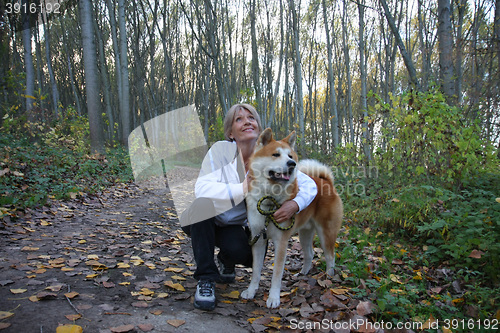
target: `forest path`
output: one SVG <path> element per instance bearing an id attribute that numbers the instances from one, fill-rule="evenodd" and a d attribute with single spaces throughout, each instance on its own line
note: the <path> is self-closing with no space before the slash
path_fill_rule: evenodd
<path id="1" fill-rule="evenodd" d="M 214 332 L 218 331 L 245 332 L 249 330 L 247 321 L 239 315 L 240 311 L 247 313 L 249 304 L 220 303 L 214 312 L 205 312 L 193 309 L 192 298 L 196 288 L 196 282 L 192 276 L 194 269 L 190 241 L 180 229 L 170 194 L 165 188 L 154 184 L 120 184 L 97 195 L 75 199 L 69 202 L 54 201 L 43 208 L 27 212 L 24 218 L 14 221 L 6 221 L 0 225 L 0 310 L 12 314 L 0 323 L 0 332 L 55 332 L 60 324 L 73 324 L 81 326 L 84 332 L 140 332 L 144 331 L 161 332 Z M 224 293 L 243 288 L 242 282 L 227 286 L 219 285 L 216 293 Z"/>
<path id="2" fill-rule="evenodd" d="M 192 277 L 195 267 L 189 238 L 181 231 L 171 194 L 162 180 L 142 183 L 117 184 L 96 195 L 83 195 L 71 201 L 52 201 L 40 209 L 26 211 L 25 216 L 14 221 L 3 219 L 0 224 L 0 331 L 9 333 L 54 332 L 59 325 L 78 325 L 86 332 L 106 333 L 111 332 L 249 332 L 302 331 L 295 329 L 299 320 L 305 327 L 317 323 L 347 323 L 352 320 L 367 320 L 366 315 L 372 313 L 373 303 L 353 297 L 347 287 L 342 287 L 342 280 L 339 274 L 329 278 L 319 267 L 322 263 L 316 259 L 308 277 L 296 274 L 301 268 L 302 255 L 298 237 L 293 237 L 289 244 L 286 268 L 283 277 L 280 309 L 267 309 L 265 303 L 271 280 L 273 247 L 271 242 L 262 274 L 261 287 L 253 301 L 242 300 L 239 295 L 249 285 L 251 268 L 237 267 L 236 282 L 227 285 L 221 284 L 216 285 L 217 307 L 212 313 L 193 309 L 193 298 L 196 288 L 196 280 Z M 343 326 L 333 332 L 350 332 Z M 185 175 L 182 171 L 178 176 L 182 179 Z M 339 266 L 340 272 L 346 269 Z"/>

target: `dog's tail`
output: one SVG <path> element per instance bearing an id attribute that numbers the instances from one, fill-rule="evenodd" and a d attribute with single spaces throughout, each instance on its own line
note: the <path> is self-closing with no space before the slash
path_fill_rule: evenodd
<path id="1" fill-rule="evenodd" d="M 334 177 L 330 167 L 315 160 L 309 159 L 301 160 L 298 165 L 298 169 L 302 172 L 312 177 L 316 177 L 324 179 L 328 181 L 333 185 L 334 183 Z"/>

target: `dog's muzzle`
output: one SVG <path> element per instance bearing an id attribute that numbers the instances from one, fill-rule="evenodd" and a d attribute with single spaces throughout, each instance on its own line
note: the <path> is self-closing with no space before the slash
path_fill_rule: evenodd
<path id="1" fill-rule="evenodd" d="M 286 163 L 286 167 L 282 170 L 270 170 L 269 172 L 269 176 L 271 180 L 276 181 L 289 181 L 294 171 L 296 166 L 296 162 L 294 160 L 290 160 Z"/>

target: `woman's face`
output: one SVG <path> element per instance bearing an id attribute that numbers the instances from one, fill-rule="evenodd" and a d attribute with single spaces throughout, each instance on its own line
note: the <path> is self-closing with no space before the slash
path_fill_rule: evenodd
<path id="1" fill-rule="evenodd" d="M 259 129 L 257 121 L 254 117 L 251 112 L 247 110 L 242 108 L 236 112 L 232 125 L 230 136 L 230 138 L 234 139 L 237 143 L 254 140 L 254 141 L 258 138 L 259 134 Z"/>

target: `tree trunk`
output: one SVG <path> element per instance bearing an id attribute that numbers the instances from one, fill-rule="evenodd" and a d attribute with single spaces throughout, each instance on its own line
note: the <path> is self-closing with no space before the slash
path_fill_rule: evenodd
<path id="1" fill-rule="evenodd" d="M 120 112 L 122 127 L 122 143 L 126 148 L 128 145 L 128 136 L 131 130 L 131 126 L 129 90 L 128 56 L 127 55 L 128 47 L 126 25 L 125 4 L 125 0 L 118 0 L 119 19 L 120 41 L 120 69 L 122 81 L 122 103 L 120 103 L 121 108 Z"/>
<path id="2" fill-rule="evenodd" d="M 359 21 L 359 46 L 360 62 L 361 96 L 361 110 L 363 114 L 363 145 L 362 143 L 363 149 L 367 162 L 370 163 L 371 159 L 371 149 L 369 129 L 368 123 L 367 102 L 367 75 L 366 71 L 365 48 L 365 42 L 364 31 L 365 27 L 364 18 L 364 0 L 360 3 L 358 3 Z"/>
<path id="3" fill-rule="evenodd" d="M 418 34 L 420 45 L 420 51 L 422 55 L 422 88 L 425 92 L 429 86 L 429 79 L 431 72 L 431 51 L 427 41 L 426 34 L 424 33 L 424 29 L 425 17 L 422 10 L 422 0 L 418 0 L 418 25 L 419 29 L 418 30 Z"/>
<path id="4" fill-rule="evenodd" d="M 499 69 L 500 67 L 500 0 L 496 0 L 495 5 L 494 29 L 494 44 L 496 49 L 498 65 L 497 65 Z"/>
<path id="5" fill-rule="evenodd" d="M 63 38 L 64 52 L 66 56 L 66 60 L 68 68 L 69 79 L 75 103 L 76 109 L 78 115 L 82 115 L 82 109 L 78 92 L 75 82 L 75 78 L 73 72 L 73 64 L 71 60 L 70 52 L 68 46 L 66 35 L 67 30 L 65 28 L 64 21 L 60 15 L 59 18 Z"/>
<path id="6" fill-rule="evenodd" d="M 122 81 L 121 65 L 119 45 L 117 33 L 117 25 L 114 7 L 110 0 L 106 0 L 106 5 L 108 9 L 109 16 L 110 22 L 110 27 L 112 42 L 113 52 L 115 60 L 115 66 L 116 82 L 118 97 L 118 109 L 120 111 L 115 113 L 119 116 L 122 108 L 121 105 L 123 101 L 123 95 L 122 90 L 123 86 Z M 128 138 L 123 139 L 123 130 L 117 132 L 121 143 L 124 139 L 128 141 Z M 122 124 L 120 119 L 120 129 L 122 128 Z"/>
<path id="7" fill-rule="evenodd" d="M 347 79 L 346 77 L 347 85 L 347 95 L 346 100 L 347 98 L 348 117 L 350 137 L 350 143 L 354 144 L 354 128 L 353 124 L 352 101 L 352 83 L 350 65 L 349 47 L 348 42 L 347 19 L 348 2 L 344 0 L 344 9 L 342 21 L 342 27 L 343 33 L 342 31 L 344 50 L 344 55 L 345 59 L 344 60 L 346 73 Z"/>
<path id="8" fill-rule="evenodd" d="M 105 55 L 105 51 L 103 41 L 102 33 L 97 23 L 97 20 L 93 20 L 98 43 L 99 53 L 99 59 L 100 71 L 103 87 L 103 96 L 107 118 L 109 123 L 108 130 L 108 139 L 113 140 L 114 136 L 114 120 L 113 113 L 111 105 L 111 88 L 110 83 L 108 77 L 108 70 L 106 64 Z"/>
<path id="9" fill-rule="evenodd" d="M 26 85 L 25 96 L 26 105 L 25 107 L 27 111 L 31 111 L 35 100 L 34 96 L 35 78 L 35 73 L 33 61 L 31 42 L 31 33 L 30 16 L 22 11 L 22 34 L 24 49 L 24 64 L 26 75 Z M 23 6 L 25 5 L 29 7 L 29 4 L 27 0 L 22 0 Z"/>
<path id="10" fill-rule="evenodd" d="M 463 58 L 463 48 L 464 44 L 463 37 L 463 29 L 464 17 L 466 12 L 467 0 L 459 0 L 458 7 L 458 15 L 457 34 L 456 57 L 455 67 L 456 69 L 455 90 L 455 94 L 457 99 L 457 103 L 460 104 L 462 103 L 462 95 L 463 73 L 463 68 L 462 64 Z"/>
<path id="11" fill-rule="evenodd" d="M 289 2 L 292 19 L 292 27 L 294 42 L 294 53 L 295 57 L 294 62 L 294 73 L 296 89 L 296 106 L 297 114 L 299 125 L 299 136 L 302 140 L 302 144 L 300 144 L 299 148 L 299 152 L 305 157 L 305 144 L 304 140 L 305 134 L 304 111 L 303 102 L 302 79 L 302 70 L 300 49 L 299 30 L 299 13 L 295 9 L 294 0 L 290 0 Z"/>
<path id="12" fill-rule="evenodd" d="M 393 17 L 385 0 L 379 0 L 384 10 L 384 12 L 390 28 L 394 36 L 404 62 L 409 74 L 410 78 L 410 82 L 412 86 L 418 90 L 421 90 L 419 85 L 415 67 L 410 57 L 402 40 L 398 29 L 396 26 L 395 21 Z M 357 7 L 361 6 L 359 3 Z"/>
<path id="13" fill-rule="evenodd" d="M 79 0 L 79 6 L 80 14 L 83 52 L 85 83 L 87 98 L 87 104 L 90 133 L 91 147 L 92 153 L 103 153 L 103 139 L 102 124 L 100 100 L 96 51 L 94 40 L 94 34 L 92 18 L 92 13 L 93 9 L 91 0 Z"/>
<path id="14" fill-rule="evenodd" d="M 324 22 L 326 33 L 326 41 L 328 64 L 328 75 L 329 97 L 329 107 L 331 116 L 332 128 L 332 141 L 333 149 L 336 149 L 339 143 L 339 123 L 337 105 L 336 95 L 335 88 L 335 83 L 333 69 L 332 48 L 332 44 L 330 41 L 330 36 L 329 25 L 325 0 L 322 0 Z"/>
<path id="15" fill-rule="evenodd" d="M 449 104 L 454 104 L 456 99 L 454 83 L 453 56 L 453 43 L 451 17 L 450 0 L 438 0 L 438 31 L 437 31 L 439 43 L 438 47 L 439 51 L 440 79 L 443 92 L 447 98 Z"/>
<path id="16" fill-rule="evenodd" d="M 282 70 L 285 38 L 284 34 L 283 17 L 283 5 L 282 0 L 280 0 L 280 18 L 279 22 L 280 32 L 280 46 L 279 63 L 279 67 L 274 90 L 272 101 L 270 108 L 270 113 L 266 128 L 267 127 L 270 127 L 274 120 L 275 116 L 276 104 L 279 93 L 281 78 L 281 74 Z M 288 41 L 288 33 L 286 39 Z"/>
<path id="17" fill-rule="evenodd" d="M 58 118 L 59 116 L 59 93 L 52 65 L 52 62 L 50 50 L 50 30 L 48 26 L 48 22 L 45 15 L 43 15 L 42 19 L 44 34 L 46 53 L 47 67 L 49 75 L 51 85 L 52 99 L 53 105 L 52 105 L 54 112 L 55 117 Z"/>
<path id="18" fill-rule="evenodd" d="M 261 114 L 264 111 L 262 105 L 262 94 L 261 89 L 259 68 L 258 49 L 257 41 L 256 24 L 256 16 L 255 14 L 256 0 L 250 0 L 250 18 L 251 32 L 252 58 L 251 64 L 256 101 L 257 99 L 258 110 Z"/>

